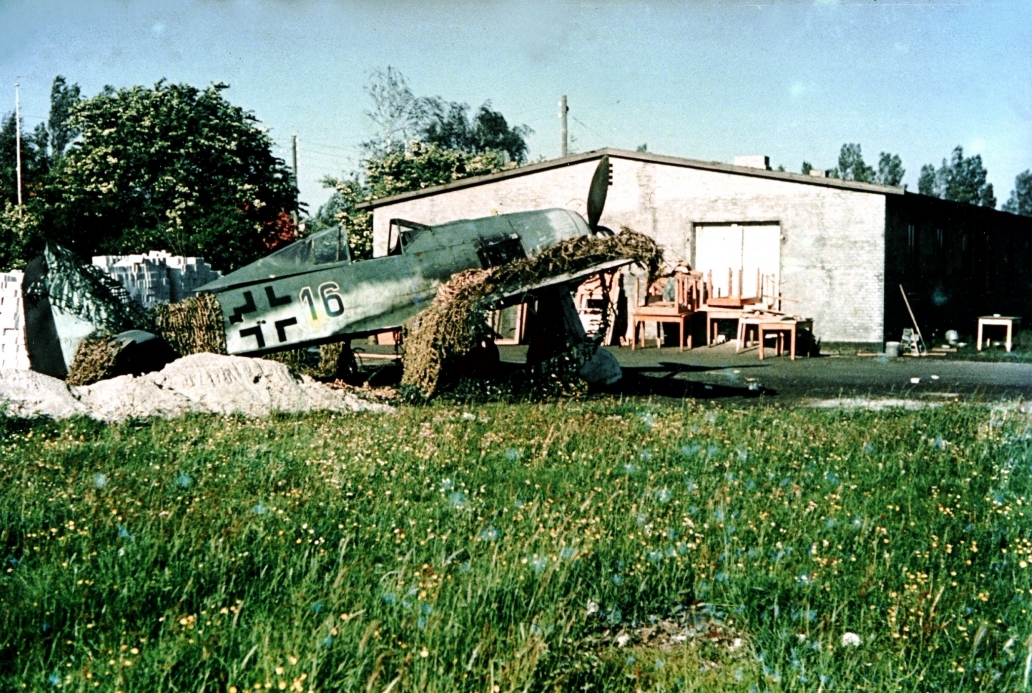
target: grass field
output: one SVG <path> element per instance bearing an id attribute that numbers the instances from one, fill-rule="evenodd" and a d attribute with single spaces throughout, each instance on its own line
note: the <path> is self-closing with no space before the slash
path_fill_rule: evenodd
<path id="1" fill-rule="evenodd" d="M 404 408 L 395 416 L 304 416 L 259 420 L 209 417 L 108 426 L 85 421 L 24 423 L 0 418 L 0 690 L 141 691 L 541 691 L 547 690 L 854 691 L 1018 691 L 1028 689 L 1032 655 L 1032 435 L 1029 419 L 1013 411 L 958 405 L 913 412 L 847 413 L 598 400 L 544 405 Z"/>

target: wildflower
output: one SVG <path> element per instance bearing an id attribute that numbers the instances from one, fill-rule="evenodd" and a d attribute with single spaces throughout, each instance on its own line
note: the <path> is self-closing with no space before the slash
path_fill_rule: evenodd
<path id="1" fill-rule="evenodd" d="M 638 468 L 636 465 L 629 463 L 623 465 L 623 469 L 624 473 L 628 475 L 632 475 L 637 472 Z"/>
<path id="2" fill-rule="evenodd" d="M 692 456 L 698 454 L 702 450 L 702 446 L 698 444 L 684 444 L 681 449 L 682 454 L 686 456 Z"/>
<path id="3" fill-rule="evenodd" d="M 546 568 L 548 563 L 547 559 L 541 556 L 534 555 L 529 561 L 530 566 L 534 571 L 536 573 L 540 573 Z"/>
<path id="4" fill-rule="evenodd" d="M 251 510 L 252 514 L 257 515 L 263 515 L 267 513 L 267 508 L 259 501 Z"/>
<path id="5" fill-rule="evenodd" d="M 324 612 L 324 604 L 320 601 L 316 601 L 318 602 L 313 603 L 311 607 L 311 612 L 318 614 Z"/>
<path id="6" fill-rule="evenodd" d="M 858 648 L 861 644 L 861 637 L 855 633 L 846 631 L 841 638 L 841 645 L 844 647 L 851 647 Z"/>
<path id="7" fill-rule="evenodd" d="M 450 502 L 454 508 L 461 509 L 465 507 L 467 501 L 467 497 L 465 493 L 461 491 L 453 491 L 448 497 Z"/>
<path id="8" fill-rule="evenodd" d="M 481 531 L 478 536 L 481 541 L 486 541 L 488 542 L 497 540 L 499 538 L 500 534 L 498 530 L 492 526 L 489 526 Z"/>
<path id="9" fill-rule="evenodd" d="M 508 448 L 506 451 L 506 457 L 508 461 L 513 462 L 518 460 L 521 456 L 521 450 L 516 448 Z"/>
<path id="10" fill-rule="evenodd" d="M 652 460 L 652 454 L 651 450 L 645 449 L 640 452 L 640 458 L 646 462 Z"/>
<path id="11" fill-rule="evenodd" d="M 564 560 L 568 560 L 572 559 L 575 555 L 575 550 L 571 547 L 568 546 L 563 548 L 560 552 L 560 558 Z"/>
<path id="12" fill-rule="evenodd" d="M 594 615 L 598 612 L 600 608 L 598 603 L 592 600 L 588 600 L 586 607 L 586 612 L 588 616 Z"/>
<path id="13" fill-rule="evenodd" d="M 177 477 L 177 482 L 180 487 L 185 488 L 189 487 L 193 481 L 191 477 L 186 473 L 182 473 Z"/>
<path id="14" fill-rule="evenodd" d="M 441 487 L 442 491 L 446 492 L 451 491 L 454 487 L 454 481 L 450 478 L 444 478 L 441 483 Z"/>
<path id="15" fill-rule="evenodd" d="M 93 478 L 93 482 L 94 486 L 98 489 L 102 489 L 106 487 L 108 483 L 108 478 L 105 474 L 101 473 L 96 473 Z"/>
<path id="16" fill-rule="evenodd" d="M 671 500 L 672 496 L 672 492 L 667 488 L 662 488 L 656 492 L 656 499 L 661 503 L 665 503 Z"/>
<path id="17" fill-rule="evenodd" d="M 614 574 L 611 578 L 612 583 L 617 586 L 620 586 L 624 581 L 624 577 L 619 574 Z"/>
<path id="18" fill-rule="evenodd" d="M 61 682 L 60 676 L 57 672 L 49 674 L 48 681 L 51 685 L 56 686 L 60 685 L 60 680 Z"/>
<path id="19" fill-rule="evenodd" d="M 320 642 L 320 647 L 327 648 L 331 646 L 333 642 L 333 637 L 329 635 L 325 636 Z"/>
<path id="20" fill-rule="evenodd" d="M 425 658 L 429 656 L 429 652 L 427 648 L 423 647 L 420 652 L 420 656 L 421 658 Z"/>
<path id="21" fill-rule="evenodd" d="M 118 528 L 118 536 L 122 539 L 133 540 L 134 536 L 128 531 L 126 527 L 119 525 Z"/>
<path id="22" fill-rule="evenodd" d="M 749 455 L 748 450 L 744 448 L 739 448 L 737 451 L 737 456 L 739 461 L 743 461 L 743 462 L 747 460 Z"/>
<path id="23" fill-rule="evenodd" d="M 470 412 L 463 412 L 462 417 L 463 420 L 468 421 L 475 421 L 476 419 L 476 415 Z"/>

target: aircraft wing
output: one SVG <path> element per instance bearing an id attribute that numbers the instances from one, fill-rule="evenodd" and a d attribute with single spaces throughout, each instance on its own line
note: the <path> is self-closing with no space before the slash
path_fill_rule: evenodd
<path id="1" fill-rule="evenodd" d="M 545 288 L 564 285 L 574 286 L 578 285 L 594 275 L 616 269 L 634 263 L 632 259 L 618 259 L 598 264 L 582 270 L 562 274 L 502 292 L 493 293 L 486 297 L 485 301 L 494 308 L 499 308 L 509 304 L 522 302 L 527 295 Z"/>

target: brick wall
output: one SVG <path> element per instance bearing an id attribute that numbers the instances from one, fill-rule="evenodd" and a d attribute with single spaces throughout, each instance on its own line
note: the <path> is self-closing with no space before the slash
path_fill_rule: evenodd
<path id="1" fill-rule="evenodd" d="M 796 300 L 785 304 L 785 308 L 814 318 L 816 335 L 831 342 L 881 342 L 883 337 L 886 194 L 874 191 L 854 190 L 778 179 L 610 156 L 613 178 L 601 224 L 617 229 L 623 224 L 653 237 L 665 250 L 669 259 L 691 259 L 693 226 L 708 223 L 763 222 L 780 224 L 782 237 L 781 274 L 783 295 Z M 374 213 L 374 254 L 382 255 L 386 250 L 389 219 L 400 218 L 433 225 L 460 219 L 552 207 L 568 208 L 584 214 L 588 187 L 598 160 L 585 161 L 378 207 Z"/>

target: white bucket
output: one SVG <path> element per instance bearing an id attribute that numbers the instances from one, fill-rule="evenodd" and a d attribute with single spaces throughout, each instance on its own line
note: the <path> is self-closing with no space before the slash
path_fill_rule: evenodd
<path id="1" fill-rule="evenodd" d="M 894 341 L 889 341 L 885 343 L 885 356 L 893 358 L 899 357 L 900 342 Z"/>

